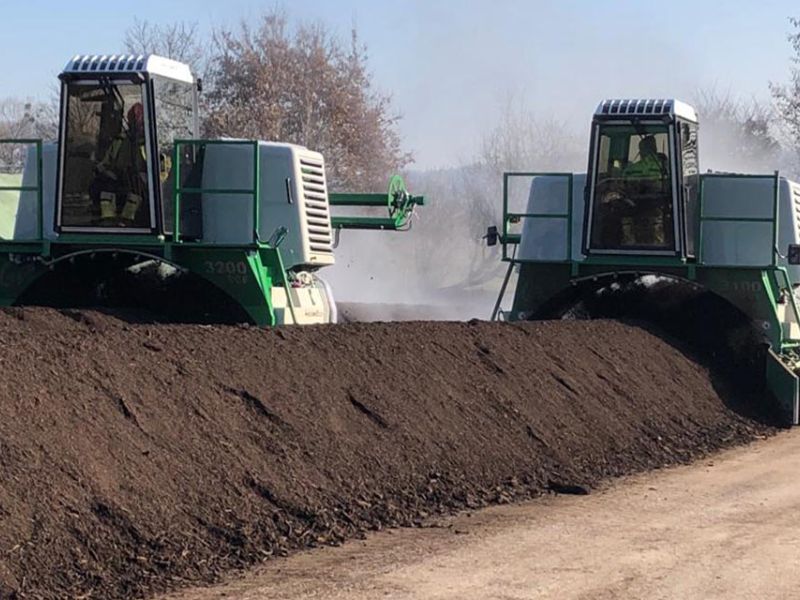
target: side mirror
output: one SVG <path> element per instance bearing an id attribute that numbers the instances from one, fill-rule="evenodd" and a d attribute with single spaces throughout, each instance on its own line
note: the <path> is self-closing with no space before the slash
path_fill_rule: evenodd
<path id="1" fill-rule="evenodd" d="M 486 240 L 487 246 L 491 247 L 497 245 L 499 238 L 498 228 L 495 226 L 488 227 L 486 235 L 482 238 Z"/>
<path id="2" fill-rule="evenodd" d="M 794 244 L 790 244 L 788 250 L 787 257 L 789 265 L 800 265 L 800 245 Z"/>

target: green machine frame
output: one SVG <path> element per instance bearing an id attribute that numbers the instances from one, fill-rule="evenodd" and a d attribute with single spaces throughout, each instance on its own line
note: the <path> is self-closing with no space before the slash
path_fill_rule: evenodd
<path id="1" fill-rule="evenodd" d="M 51 239 L 44 235 L 43 145 L 41 140 L 29 139 L 0 139 L 0 146 L 11 144 L 35 147 L 37 185 L 0 186 L 0 192 L 35 193 L 37 222 L 36 235 L 30 239 L 0 240 L 0 306 L 16 305 L 23 293 L 41 277 L 64 261 L 73 261 L 77 258 L 93 258 L 106 252 L 115 256 L 129 255 L 132 261 L 151 259 L 168 264 L 181 271 L 198 275 L 237 302 L 254 323 L 261 326 L 271 326 L 277 324 L 271 297 L 272 287 L 283 287 L 289 296 L 290 282 L 280 252 L 281 237 L 265 241 L 259 239 L 261 167 L 257 141 L 192 139 L 176 140 L 172 160 L 174 167 L 173 204 L 174 217 L 173 232 L 161 235 L 105 234 L 73 234 L 61 233 Z M 181 206 L 185 196 L 207 194 L 244 195 L 252 198 L 254 232 L 249 243 L 232 245 L 211 243 L 189 238 L 182 233 L 180 224 Z M 254 174 L 252 186 L 240 189 L 217 189 L 181 186 L 181 149 L 189 145 L 243 145 L 253 147 Z M 333 217 L 332 226 L 337 229 L 401 229 L 409 222 L 415 206 L 424 204 L 423 198 L 409 195 L 401 178 L 395 175 L 391 180 L 388 194 L 330 194 L 330 204 L 334 206 L 388 207 L 389 217 Z"/>
<path id="2" fill-rule="evenodd" d="M 502 260 L 509 264 L 491 319 L 504 316 L 507 320 L 547 318 L 555 306 L 584 285 L 594 289 L 622 276 L 661 275 L 697 284 L 725 299 L 759 325 L 769 346 L 766 369 L 767 386 L 776 398 L 787 420 L 798 425 L 798 378 L 795 373 L 800 365 L 800 339 L 779 315 L 785 310 L 800 323 L 800 315 L 789 273 L 778 261 L 779 174 L 759 175 L 704 174 L 700 176 L 698 209 L 699 235 L 695 260 L 675 256 L 663 256 L 594 254 L 575 256 L 573 250 L 573 227 L 584 231 L 584 223 L 575 224 L 573 212 L 573 173 L 508 172 L 503 177 L 503 220 L 499 238 L 502 245 Z M 768 223 L 772 225 L 770 260 L 763 264 L 720 265 L 706 259 L 703 254 L 704 225 L 713 222 Z M 707 214 L 704 190 L 709 181 L 716 177 L 771 180 L 773 185 L 773 210 L 771 217 L 726 217 Z M 558 212 L 513 212 L 509 206 L 509 183 L 514 178 L 531 178 L 544 176 L 566 179 L 564 211 Z M 566 220 L 565 254 L 557 259 L 537 260 L 519 258 L 517 250 L 522 238 L 518 227 L 525 220 Z M 500 309 L 514 268 L 518 268 L 518 279 L 511 310 L 501 313 Z"/>

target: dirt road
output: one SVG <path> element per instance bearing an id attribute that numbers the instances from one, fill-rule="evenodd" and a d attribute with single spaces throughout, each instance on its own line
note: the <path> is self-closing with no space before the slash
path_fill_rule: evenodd
<path id="1" fill-rule="evenodd" d="M 322 598 L 334 600 L 363 600 L 376 598 L 437 600 L 562 598 L 601 599 L 634 598 L 727 599 L 800 598 L 800 431 L 794 431 L 687 466 L 631 478 L 593 495 L 551 497 L 523 505 L 497 507 L 442 522 L 437 528 L 387 531 L 341 547 L 313 551 L 271 563 L 240 580 L 216 588 L 187 591 L 168 600 L 206 600 L 228 598 L 247 600 Z"/>

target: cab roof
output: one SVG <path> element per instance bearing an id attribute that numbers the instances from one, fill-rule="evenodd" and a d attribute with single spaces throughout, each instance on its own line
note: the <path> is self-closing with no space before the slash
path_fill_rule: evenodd
<path id="1" fill-rule="evenodd" d="M 194 78 L 188 65 L 177 61 L 152 54 L 148 55 L 119 54 L 117 55 L 76 55 L 68 61 L 62 73 L 70 75 L 105 74 L 109 75 L 137 73 L 162 76 L 168 78 L 189 83 L 194 83 Z"/>
<path id="2" fill-rule="evenodd" d="M 595 116 L 607 117 L 642 116 L 662 117 L 667 116 L 678 117 L 696 123 L 698 122 L 696 111 L 692 106 L 679 100 L 673 99 L 607 99 L 598 105 Z"/>

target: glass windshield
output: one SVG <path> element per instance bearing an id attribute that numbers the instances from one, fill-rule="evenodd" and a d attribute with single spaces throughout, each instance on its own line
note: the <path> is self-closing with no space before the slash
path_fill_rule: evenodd
<path id="1" fill-rule="evenodd" d="M 143 106 L 141 85 L 129 83 L 92 84 L 72 83 L 67 86 L 64 161 L 62 178 L 61 225 L 65 227 L 86 228 L 127 228 L 150 229 L 152 225 L 149 204 L 148 163 L 149 159 L 145 136 L 145 115 Z"/>
<path id="2" fill-rule="evenodd" d="M 591 249 L 633 250 L 674 250 L 673 202 L 668 129 L 666 125 L 645 126 L 639 125 L 603 125 L 599 129 L 598 159 L 596 166 L 593 204 Z"/>

